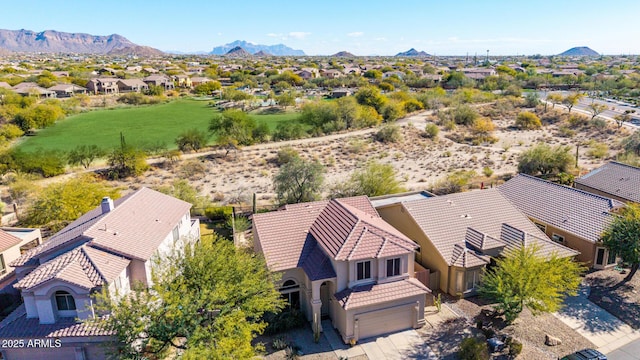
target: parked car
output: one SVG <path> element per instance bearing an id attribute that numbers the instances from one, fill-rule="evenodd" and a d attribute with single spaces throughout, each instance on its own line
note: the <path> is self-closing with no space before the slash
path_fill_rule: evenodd
<path id="1" fill-rule="evenodd" d="M 585 349 L 566 356 L 560 360 L 607 360 L 607 357 L 599 351 L 592 349 Z"/>

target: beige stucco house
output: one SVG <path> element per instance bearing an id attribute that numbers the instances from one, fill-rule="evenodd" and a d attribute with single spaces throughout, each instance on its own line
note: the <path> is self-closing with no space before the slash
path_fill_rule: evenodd
<path id="1" fill-rule="evenodd" d="M 613 219 L 617 211 L 624 207 L 623 203 L 609 198 L 577 189 L 560 185 L 524 174 L 520 174 L 498 187 L 499 191 L 521 211 L 552 240 L 580 252 L 576 259 L 588 266 L 597 269 L 601 269 L 613 266 L 617 263 L 616 254 L 610 252 L 600 241 L 601 235 Z"/>
<path id="2" fill-rule="evenodd" d="M 430 290 L 414 277 L 414 253 L 417 245 L 408 238 L 381 219 L 367 198 L 363 196 L 336 200 L 287 205 L 275 212 L 253 215 L 254 245 L 257 251 L 263 253 L 270 270 L 282 273 L 280 292 L 289 302 L 291 308 L 300 309 L 311 323 L 314 330 L 322 331 L 321 320 L 328 318 L 345 343 L 352 342 L 390 332 L 421 327 L 424 323 L 424 304 Z"/>
<path id="3" fill-rule="evenodd" d="M 538 245 L 542 256 L 555 252 L 560 256 L 577 256 L 578 252 L 556 243 L 551 240 L 496 189 L 491 189 L 453 194 L 408 201 L 393 202 L 375 207 L 381 217 L 419 245 L 419 249 L 416 254 L 416 262 L 435 273 L 438 284 L 430 284 L 432 289 L 438 288 L 442 291 L 457 296 L 475 296 L 484 268 L 491 262 L 491 257 L 500 256 L 504 250 L 534 244 Z"/>
<path id="4" fill-rule="evenodd" d="M 42 240 L 40 229 L 2 227 L 0 230 L 0 284 L 4 284 L 8 279 L 15 277 L 14 268 L 11 264 L 22 255 L 22 253 L 41 244 Z"/>
<path id="5" fill-rule="evenodd" d="M 190 204 L 147 188 L 141 189 L 115 201 L 105 197 L 100 206 L 85 214 L 40 245 L 28 251 L 10 264 L 15 267 L 18 281 L 14 287 L 20 290 L 24 303 L 0 323 L 0 341 L 21 340 L 27 342 L 36 340 L 43 341 L 48 345 L 41 347 L 7 347 L 0 349 L 3 359 L 69 359 L 82 360 L 105 359 L 106 353 L 105 342 L 111 341 L 111 333 L 80 320 L 95 316 L 93 305 L 93 293 L 106 288 L 113 294 L 126 295 L 136 281 L 148 286 L 151 282 L 151 275 L 156 259 L 182 247 L 186 241 L 194 241 L 199 238 L 199 222 L 190 218 Z"/>

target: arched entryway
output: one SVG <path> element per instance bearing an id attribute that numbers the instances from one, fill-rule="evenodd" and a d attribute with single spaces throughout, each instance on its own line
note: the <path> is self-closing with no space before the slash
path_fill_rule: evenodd
<path id="1" fill-rule="evenodd" d="M 331 292 L 332 282 L 326 281 L 321 284 L 320 289 L 320 299 L 322 303 L 321 306 L 321 320 L 325 320 L 330 318 L 330 306 Z"/>

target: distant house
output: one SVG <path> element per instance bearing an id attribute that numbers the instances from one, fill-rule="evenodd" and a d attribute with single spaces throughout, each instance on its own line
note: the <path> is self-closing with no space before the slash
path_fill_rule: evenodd
<path id="1" fill-rule="evenodd" d="M 264 255 L 269 268 L 282 274 L 280 292 L 288 302 L 290 308 L 299 309 L 312 324 L 313 329 L 323 330 L 321 319 L 328 318 L 346 343 L 352 342 L 390 332 L 421 327 L 424 323 L 424 305 L 430 290 L 414 277 L 414 255 L 417 245 L 381 218 L 365 196 L 288 205 L 277 211 L 253 215 L 254 248 Z"/>
<path id="2" fill-rule="evenodd" d="M 161 74 L 154 74 L 156 75 L 151 75 L 144 78 L 141 80 L 144 82 L 148 85 L 151 86 L 151 85 L 158 86 L 162 87 L 165 91 L 168 90 L 173 90 L 175 86 L 172 80 L 167 75 Z"/>
<path id="3" fill-rule="evenodd" d="M 321 76 L 329 79 L 333 79 L 338 78 L 343 76 L 343 74 L 341 71 L 334 69 L 329 69 L 327 70 L 321 70 L 320 73 Z"/>
<path id="4" fill-rule="evenodd" d="M 67 71 L 52 71 L 51 73 L 55 76 L 59 78 L 62 77 L 69 77 L 69 72 Z"/>
<path id="5" fill-rule="evenodd" d="M 18 84 L 13 87 L 13 91 L 21 95 L 26 96 L 34 96 L 42 98 L 54 98 L 57 96 L 56 92 L 40 87 L 36 83 L 32 82 L 24 82 Z"/>
<path id="6" fill-rule="evenodd" d="M 175 75 L 173 76 L 173 80 L 177 85 L 178 87 L 183 88 L 190 88 L 193 86 L 192 81 L 190 77 L 186 75 Z"/>
<path id="7" fill-rule="evenodd" d="M 116 76 L 117 72 L 118 71 L 114 69 L 109 67 L 105 67 L 100 69 L 99 68 L 98 73 L 99 75 Z"/>
<path id="8" fill-rule="evenodd" d="M 349 89 L 335 89 L 330 93 L 331 98 L 339 98 L 352 95 L 352 91 Z"/>
<path id="9" fill-rule="evenodd" d="M 613 266 L 617 263 L 615 254 L 610 252 L 600 241 L 601 235 L 614 218 L 614 213 L 623 207 L 622 202 L 574 188 L 564 186 L 523 174 L 519 174 L 497 188 L 503 195 L 521 211 L 552 240 L 580 252 L 576 259 L 594 268 L 599 269 Z"/>
<path id="10" fill-rule="evenodd" d="M 36 340 L 58 345 L 47 347 L 0 348 L 3 359 L 104 359 L 107 342 L 112 341 L 112 332 L 81 321 L 96 316 L 94 309 L 94 293 L 106 289 L 113 294 L 126 295 L 135 283 L 150 286 L 152 282 L 152 267 L 172 250 L 181 248 L 186 243 L 199 239 L 199 222 L 190 218 L 190 204 L 147 188 L 141 189 L 115 201 L 106 197 L 98 207 L 83 215 L 42 244 L 26 252 L 10 264 L 15 267 L 17 278 L 16 288 L 20 290 L 25 302 L 0 323 L 0 342 L 19 340 L 26 342 Z"/>
<path id="11" fill-rule="evenodd" d="M 12 89 L 11 85 L 5 82 L 1 82 L 0 80 L 0 88 L 8 89 Z"/>
<path id="12" fill-rule="evenodd" d="M 148 85 L 140 79 L 119 79 L 117 82 L 119 92 L 143 92 L 149 89 Z"/>
<path id="13" fill-rule="evenodd" d="M 194 87 L 199 85 L 205 83 L 212 81 L 211 79 L 204 77 L 192 77 L 191 79 L 191 83 Z"/>
<path id="14" fill-rule="evenodd" d="M 55 92 L 57 97 L 60 98 L 70 97 L 79 94 L 87 94 L 87 89 L 83 87 L 73 84 L 58 84 L 47 89 Z"/>
<path id="15" fill-rule="evenodd" d="M 438 288 L 442 291 L 452 295 L 471 296 L 476 294 L 483 270 L 490 262 L 492 257 L 500 256 L 505 249 L 514 249 L 535 244 L 540 247 L 540 252 L 544 257 L 554 252 L 563 257 L 578 256 L 578 252 L 552 241 L 506 198 L 496 189 L 490 189 L 438 196 L 409 201 L 395 202 L 375 207 L 381 217 L 419 245 L 419 249 L 416 255 L 416 262 L 435 274 L 439 284 L 430 284 L 431 288 Z"/>
<path id="16" fill-rule="evenodd" d="M 589 192 L 601 195 L 627 203 L 640 203 L 640 168 L 617 162 L 611 161 L 575 180 L 575 187 Z"/>
<path id="17" fill-rule="evenodd" d="M 14 276 L 14 267 L 11 266 L 12 262 L 17 259 L 26 251 L 41 244 L 42 240 L 40 229 L 2 227 L 0 230 L 0 282 L 4 282 L 7 277 Z"/>
<path id="18" fill-rule="evenodd" d="M 406 75 L 404 72 L 400 71 L 390 71 L 382 74 L 382 78 L 387 78 L 392 77 L 394 76 L 400 78 L 398 79 L 403 79 Z"/>
<path id="19" fill-rule="evenodd" d="M 115 94 L 119 93 L 119 89 L 117 83 L 119 79 L 115 78 L 95 78 L 90 80 L 89 80 L 86 86 L 87 90 L 92 94 Z"/>
<path id="20" fill-rule="evenodd" d="M 476 80 L 482 80 L 489 76 L 493 76 L 497 75 L 497 72 L 492 68 L 464 68 L 459 70 L 464 73 L 466 77 Z"/>

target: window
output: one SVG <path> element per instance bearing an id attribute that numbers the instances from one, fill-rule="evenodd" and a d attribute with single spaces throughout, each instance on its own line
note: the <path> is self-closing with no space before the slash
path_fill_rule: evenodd
<path id="1" fill-rule="evenodd" d="M 468 270 L 466 273 L 466 287 L 465 291 L 469 291 L 474 290 L 479 283 L 480 281 L 481 269 L 477 269 L 473 270 Z"/>
<path id="2" fill-rule="evenodd" d="M 616 263 L 616 253 L 610 250 L 609 249 L 608 254 L 607 265 L 617 264 Z"/>
<path id="3" fill-rule="evenodd" d="M 58 311 L 76 310 L 76 306 L 75 301 L 72 295 L 65 291 L 57 291 L 55 294 L 55 298 Z"/>
<path id="4" fill-rule="evenodd" d="M 0 275 L 4 275 L 7 272 L 4 260 L 4 258 L 3 254 L 0 254 Z"/>
<path id="5" fill-rule="evenodd" d="M 172 232 L 173 238 L 174 243 L 178 241 L 179 237 L 179 229 L 177 225 L 173 230 Z"/>
<path id="6" fill-rule="evenodd" d="M 565 240 L 564 236 L 563 236 L 553 233 L 551 239 L 556 242 L 560 243 L 564 243 Z"/>
<path id="7" fill-rule="evenodd" d="M 279 290 L 281 293 L 281 298 L 287 301 L 289 310 L 293 309 L 300 310 L 300 298 L 299 285 L 295 281 L 291 280 L 286 280 L 283 284 Z"/>
<path id="8" fill-rule="evenodd" d="M 546 225 L 539 223 L 534 221 L 535 226 L 539 228 L 542 232 L 546 232 Z"/>
<path id="9" fill-rule="evenodd" d="M 387 277 L 397 276 L 400 275 L 400 258 L 394 258 L 392 259 L 388 259 L 386 262 Z"/>
<path id="10" fill-rule="evenodd" d="M 371 261 L 362 261 L 364 262 L 359 262 L 356 264 L 357 272 L 357 276 L 356 280 L 360 280 L 369 279 L 371 278 Z"/>

